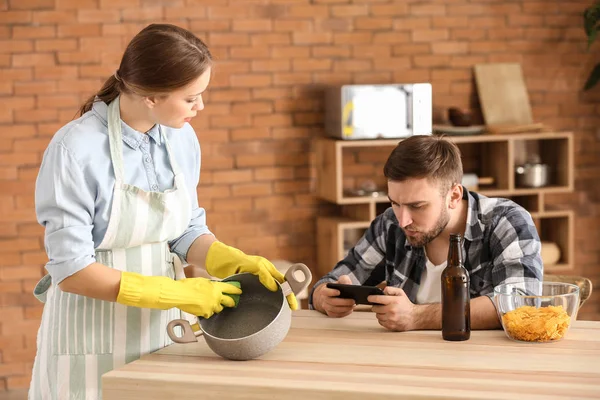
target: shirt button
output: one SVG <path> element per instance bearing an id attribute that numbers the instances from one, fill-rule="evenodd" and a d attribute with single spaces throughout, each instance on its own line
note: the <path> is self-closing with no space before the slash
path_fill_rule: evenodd
<path id="1" fill-rule="evenodd" d="M 146 163 L 150 163 L 151 161 L 151 159 L 148 155 L 146 158 L 145 156 L 145 161 Z"/>
<path id="2" fill-rule="evenodd" d="M 152 190 L 158 190 L 158 185 L 154 184 L 153 186 L 152 184 Z"/>
<path id="3" fill-rule="evenodd" d="M 148 138 L 147 134 L 145 135 L 143 140 L 146 142 L 149 142 L 149 138 Z"/>

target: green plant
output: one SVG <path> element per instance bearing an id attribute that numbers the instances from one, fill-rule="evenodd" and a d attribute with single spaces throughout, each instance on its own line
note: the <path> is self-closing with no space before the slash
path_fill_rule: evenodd
<path id="1" fill-rule="evenodd" d="M 600 24 L 600 0 L 597 0 L 595 4 L 588 7 L 583 13 L 584 27 L 588 40 L 587 50 L 589 51 L 597 36 L 600 29 L 599 22 Z M 584 87 L 584 90 L 588 90 L 595 86 L 600 80 L 600 63 L 593 68 Z"/>

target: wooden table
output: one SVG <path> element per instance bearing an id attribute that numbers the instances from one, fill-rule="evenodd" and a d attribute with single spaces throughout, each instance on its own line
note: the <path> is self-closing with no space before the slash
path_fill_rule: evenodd
<path id="1" fill-rule="evenodd" d="M 201 400 L 264 399 L 274 400 L 299 399 L 344 399 L 457 398 L 516 399 L 600 398 L 600 321 L 576 321 L 563 341 L 543 344 L 526 344 L 510 341 L 502 331 L 473 331 L 468 342 L 447 342 L 442 340 L 440 331 L 390 332 L 379 326 L 373 313 L 355 313 L 343 319 L 331 319 L 315 311 L 301 310 L 294 313 L 291 329 L 284 341 L 274 350 L 257 360 L 242 362 L 229 361 L 216 356 L 201 338 L 199 343 L 170 346 L 104 375 L 103 380 L 104 400 L 168 399 L 185 398 Z"/>

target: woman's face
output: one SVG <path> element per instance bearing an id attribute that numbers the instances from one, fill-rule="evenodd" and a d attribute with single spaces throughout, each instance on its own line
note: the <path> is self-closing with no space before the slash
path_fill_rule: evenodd
<path id="1" fill-rule="evenodd" d="M 194 81 L 184 87 L 171 92 L 167 96 L 155 97 L 150 111 L 156 122 L 162 125 L 178 129 L 183 127 L 185 123 L 188 123 L 196 116 L 198 111 L 204 109 L 204 104 L 202 98 L 202 94 L 206 89 L 209 83 L 211 75 L 211 68 L 209 67 L 203 74 Z"/>

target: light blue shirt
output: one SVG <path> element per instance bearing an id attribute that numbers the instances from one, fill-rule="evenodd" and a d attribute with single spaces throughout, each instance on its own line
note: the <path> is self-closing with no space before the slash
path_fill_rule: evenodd
<path id="1" fill-rule="evenodd" d="M 36 184 L 35 203 L 38 222 L 45 227 L 45 246 L 49 261 L 45 267 L 56 284 L 96 261 L 94 249 L 100 245 L 107 229 L 111 210 L 115 177 L 110 156 L 107 121 L 107 105 L 103 102 L 95 102 L 92 110 L 61 128 L 54 136 L 44 154 Z M 174 186 L 174 176 L 169 160 L 163 135 L 167 136 L 174 157 L 185 177 L 192 209 L 191 221 L 185 232 L 178 238 L 170 242 L 171 250 L 184 260 L 190 246 L 198 236 L 211 233 L 206 225 L 205 209 L 199 207 L 196 190 L 199 180 L 201 159 L 199 142 L 193 129 L 188 123 L 181 129 L 154 126 L 146 135 L 136 131 L 122 122 L 123 140 L 123 160 L 126 183 L 136 186 L 146 191 L 164 191 Z"/>

